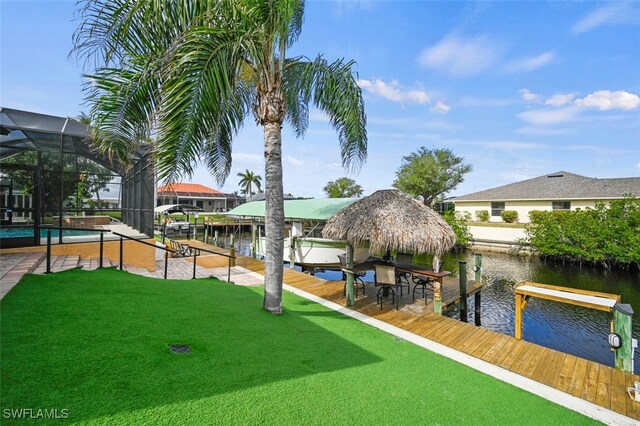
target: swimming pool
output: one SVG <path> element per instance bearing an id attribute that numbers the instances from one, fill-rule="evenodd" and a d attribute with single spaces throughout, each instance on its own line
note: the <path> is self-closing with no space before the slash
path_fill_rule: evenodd
<path id="1" fill-rule="evenodd" d="M 34 236 L 34 227 L 12 227 L 8 228 L 4 227 L 0 229 L 0 238 L 28 238 Z M 71 230 L 63 230 L 62 237 L 95 235 L 99 235 L 99 232 L 90 230 L 83 231 Z M 47 229 L 41 227 L 40 232 L 40 238 L 47 238 Z M 52 228 L 51 233 L 52 238 L 55 238 L 59 237 L 59 230 Z"/>

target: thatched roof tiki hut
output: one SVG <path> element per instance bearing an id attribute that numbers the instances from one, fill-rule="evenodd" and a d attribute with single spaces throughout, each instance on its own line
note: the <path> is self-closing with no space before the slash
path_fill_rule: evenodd
<path id="1" fill-rule="evenodd" d="M 384 253 L 391 251 L 420 254 L 434 254 L 433 268 L 436 273 L 439 269 L 441 255 L 453 247 L 456 240 L 454 232 L 439 214 L 400 190 L 391 189 L 378 191 L 353 203 L 330 218 L 323 229 L 323 237 L 333 239 L 347 241 L 351 249 L 368 243 L 370 253 Z M 353 306 L 353 291 L 348 291 L 347 305 Z M 348 277 L 348 287 L 352 278 Z"/>

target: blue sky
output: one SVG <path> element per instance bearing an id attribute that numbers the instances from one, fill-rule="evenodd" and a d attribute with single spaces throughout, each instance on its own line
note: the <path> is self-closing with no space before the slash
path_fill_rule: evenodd
<path id="1" fill-rule="evenodd" d="M 357 173 L 347 174 L 341 167 L 337 137 L 322 114 L 312 110 L 309 129 L 304 139 L 297 139 L 285 128 L 283 135 L 284 189 L 293 195 L 322 197 L 325 183 L 346 175 L 362 185 L 366 194 L 391 186 L 403 157 L 421 148 L 449 148 L 475 168 L 451 195 L 460 195 L 561 170 L 593 177 L 640 177 L 640 2 L 538 2 L 308 1 L 302 36 L 289 54 L 314 57 L 320 52 L 329 60 L 342 58 L 355 59 L 368 119 L 368 160 Z M 0 1 L 0 105 L 62 116 L 77 116 L 83 109 L 82 66 L 67 58 L 78 21 L 74 21 L 75 1 Z M 238 172 L 248 169 L 264 176 L 262 131 L 249 118 L 234 144 L 233 170 L 222 190 L 229 192 L 238 191 Z M 217 187 L 204 168 L 200 167 L 191 181 Z"/>

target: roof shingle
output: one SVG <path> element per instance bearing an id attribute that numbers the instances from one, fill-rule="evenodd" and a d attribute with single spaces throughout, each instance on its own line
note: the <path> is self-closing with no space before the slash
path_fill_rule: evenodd
<path id="1" fill-rule="evenodd" d="M 200 184 L 188 183 L 172 183 L 158 188 L 158 196 L 170 196 L 174 195 L 183 196 L 201 197 L 224 196 L 224 194 L 219 191 Z"/>
<path id="2" fill-rule="evenodd" d="M 561 171 L 546 175 L 457 197 L 452 197 L 450 201 L 486 201 L 547 200 L 596 199 L 603 199 L 622 198 L 625 194 L 640 197 L 640 177 L 596 179 Z"/>

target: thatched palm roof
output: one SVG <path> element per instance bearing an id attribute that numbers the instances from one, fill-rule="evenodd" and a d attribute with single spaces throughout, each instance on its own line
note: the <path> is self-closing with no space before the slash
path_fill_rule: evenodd
<path id="1" fill-rule="evenodd" d="M 324 228 L 322 233 L 325 238 L 344 240 L 355 246 L 359 246 L 368 241 L 370 252 L 385 252 L 389 250 L 396 250 L 400 252 L 442 254 L 453 247 L 456 240 L 454 232 L 439 214 L 400 190 L 393 189 L 378 191 L 355 202 L 337 213 L 329 219 Z"/>

